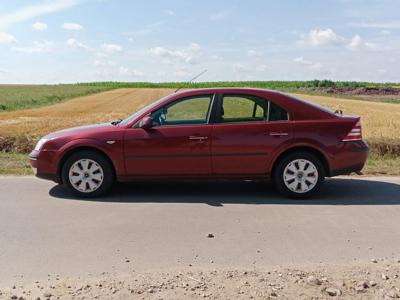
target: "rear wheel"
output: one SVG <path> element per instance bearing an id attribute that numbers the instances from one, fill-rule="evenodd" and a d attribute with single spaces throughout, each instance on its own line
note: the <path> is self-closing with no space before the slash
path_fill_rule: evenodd
<path id="1" fill-rule="evenodd" d="M 310 197 L 319 190 L 325 179 L 325 173 L 324 168 L 320 160 L 313 154 L 306 152 L 301 152 L 297 153 L 292 153 L 285 156 L 280 160 L 278 162 L 273 176 L 274 184 L 281 193 L 289 197 L 302 199 Z"/>
<path id="2" fill-rule="evenodd" d="M 67 159 L 62 168 L 62 181 L 65 187 L 72 193 L 81 197 L 96 197 L 105 194 L 112 186 L 115 177 L 113 168 L 109 160 L 99 153 L 91 151 L 83 150 L 73 154 Z"/>

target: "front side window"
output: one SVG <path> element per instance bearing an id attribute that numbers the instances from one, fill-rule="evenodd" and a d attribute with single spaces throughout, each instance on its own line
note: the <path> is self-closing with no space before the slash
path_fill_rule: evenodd
<path id="1" fill-rule="evenodd" d="M 212 95 L 203 95 L 201 96 L 197 96 L 175 101 L 164 106 L 158 109 L 151 114 L 153 121 L 154 126 L 182 125 L 199 124 L 206 124 L 211 107 Z"/>
<path id="2" fill-rule="evenodd" d="M 222 99 L 222 103 L 220 119 L 220 123 L 237 122 L 246 122 L 263 121 L 267 119 L 268 101 L 258 97 L 253 96 L 241 95 L 225 95 Z"/>

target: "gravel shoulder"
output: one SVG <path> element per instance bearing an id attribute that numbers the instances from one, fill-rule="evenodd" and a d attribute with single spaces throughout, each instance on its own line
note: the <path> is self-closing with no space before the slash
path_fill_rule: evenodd
<path id="1" fill-rule="evenodd" d="M 0 299 L 147 299 L 329 299 L 393 299 L 400 298 L 400 261 L 382 259 L 361 264 L 344 266 L 322 265 L 315 267 L 300 267 L 239 270 L 187 270 L 181 271 L 173 270 L 163 273 L 140 273 L 133 270 L 128 273 L 114 273 L 104 272 L 100 274 L 74 278 L 64 278 L 57 276 L 49 276 L 45 281 L 38 281 L 25 285 L 14 286 L 0 289 Z"/>

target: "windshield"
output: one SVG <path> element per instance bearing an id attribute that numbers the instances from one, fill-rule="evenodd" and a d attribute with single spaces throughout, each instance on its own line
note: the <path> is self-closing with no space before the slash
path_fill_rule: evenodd
<path id="1" fill-rule="evenodd" d="M 138 117 L 143 113 L 148 110 L 150 110 L 154 107 L 155 107 L 162 102 L 170 97 L 172 95 L 168 95 L 168 96 L 162 98 L 144 107 L 138 111 L 128 117 L 120 122 L 118 125 L 126 125 L 130 123 L 133 120 Z"/>

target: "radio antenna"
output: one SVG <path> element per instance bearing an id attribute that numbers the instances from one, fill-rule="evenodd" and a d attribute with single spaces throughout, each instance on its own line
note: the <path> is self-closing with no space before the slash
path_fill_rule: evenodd
<path id="1" fill-rule="evenodd" d="M 187 84 L 190 84 L 191 83 L 198 78 L 207 72 L 207 69 L 204 70 L 200 73 L 187 82 Z M 175 93 L 179 91 L 179 90 L 183 88 L 182 86 L 180 87 L 179 88 L 175 90 Z"/>

